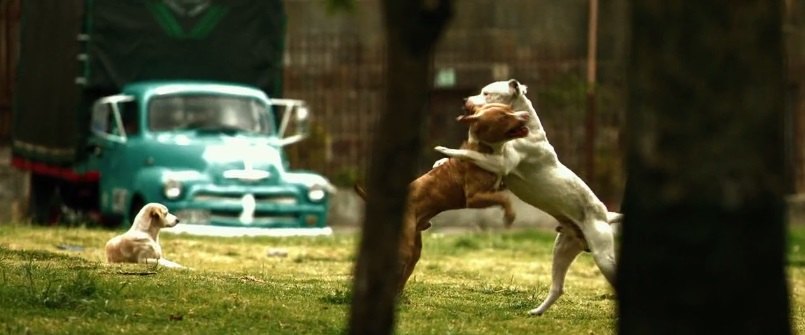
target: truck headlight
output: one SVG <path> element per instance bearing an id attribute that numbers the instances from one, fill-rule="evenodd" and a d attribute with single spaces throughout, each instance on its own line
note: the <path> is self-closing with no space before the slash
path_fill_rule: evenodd
<path id="1" fill-rule="evenodd" d="M 163 191 L 166 198 L 171 200 L 179 198 L 182 194 L 182 186 L 180 182 L 175 180 L 169 180 L 165 182 Z"/>
<path id="2" fill-rule="evenodd" d="M 316 202 L 323 200 L 326 196 L 326 192 L 321 186 L 315 185 L 308 190 L 308 196 L 309 200 Z"/>

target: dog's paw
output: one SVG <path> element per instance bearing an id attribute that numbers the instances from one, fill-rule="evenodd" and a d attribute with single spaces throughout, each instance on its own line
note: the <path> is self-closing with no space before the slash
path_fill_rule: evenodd
<path id="1" fill-rule="evenodd" d="M 528 312 L 529 315 L 534 316 L 539 316 L 543 315 L 545 311 L 540 309 L 541 308 L 536 308 L 529 311 Z"/>
<path id="2" fill-rule="evenodd" d="M 432 168 L 435 168 L 442 165 L 448 161 L 448 158 L 442 158 L 434 162 L 434 165 L 433 163 Z"/>
<path id="3" fill-rule="evenodd" d="M 446 147 L 441 146 L 437 146 L 433 149 L 443 154 L 449 155 L 449 154 L 453 153 L 454 150 Z"/>
<path id="4" fill-rule="evenodd" d="M 512 211 L 513 212 L 508 211 L 504 211 L 504 217 L 505 223 L 504 221 L 505 227 L 506 228 L 510 228 L 513 224 L 516 218 L 516 214 Z"/>

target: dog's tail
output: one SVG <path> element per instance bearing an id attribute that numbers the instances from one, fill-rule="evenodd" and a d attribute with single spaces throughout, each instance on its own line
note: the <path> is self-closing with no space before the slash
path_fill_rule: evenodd
<path id="1" fill-rule="evenodd" d="M 355 183 L 353 187 L 353 188 L 358 195 L 365 201 L 367 200 L 367 195 L 366 191 L 360 184 L 356 183 Z"/>

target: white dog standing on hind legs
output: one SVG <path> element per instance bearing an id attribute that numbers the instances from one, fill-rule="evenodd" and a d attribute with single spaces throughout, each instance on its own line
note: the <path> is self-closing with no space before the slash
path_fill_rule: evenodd
<path id="1" fill-rule="evenodd" d="M 610 213 L 588 186 L 573 172 L 561 163 L 553 147 L 549 142 L 531 101 L 525 96 L 526 86 L 513 79 L 508 81 L 498 81 L 485 86 L 478 95 L 467 98 L 467 104 L 480 105 L 493 102 L 509 104 L 517 111 L 528 111 L 530 115 L 527 126 L 529 130 L 528 136 L 507 142 L 504 146 L 503 156 L 493 156 L 467 150 L 436 147 L 436 150 L 448 156 L 470 160 L 480 167 L 505 176 L 504 183 L 514 194 L 525 202 L 542 210 L 559 220 L 560 228 L 554 243 L 551 288 L 547 297 L 538 307 L 529 311 L 530 315 L 542 315 L 563 293 L 564 280 L 569 267 L 581 251 L 588 250 L 592 253 L 595 263 L 610 284 L 614 286 L 615 276 L 615 247 L 613 233 L 610 223 L 618 221 L 623 217 L 617 213 Z"/>

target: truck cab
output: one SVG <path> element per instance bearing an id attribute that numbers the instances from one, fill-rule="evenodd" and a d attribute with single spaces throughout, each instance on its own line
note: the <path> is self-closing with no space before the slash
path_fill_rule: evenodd
<path id="1" fill-rule="evenodd" d="M 193 81 L 147 81 L 125 85 L 120 94 L 98 99 L 91 107 L 88 158 L 76 169 L 99 172 L 98 185 L 99 209 L 102 216 L 108 219 L 129 222 L 143 205 L 150 202 L 164 203 L 182 222 L 171 231 L 208 235 L 247 235 L 283 231 L 308 234 L 330 234 L 327 222 L 328 197 L 335 190 L 325 178 L 315 173 L 291 170 L 282 147 L 305 139 L 308 110 L 303 100 L 271 99 L 260 89 L 239 84 Z"/>

